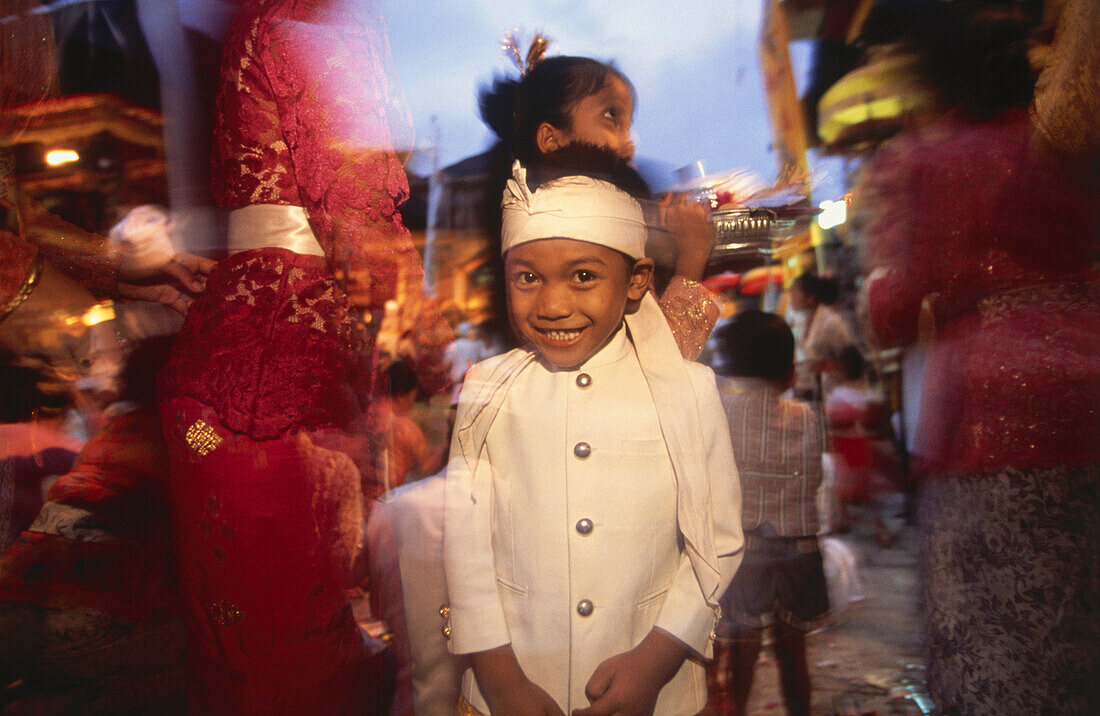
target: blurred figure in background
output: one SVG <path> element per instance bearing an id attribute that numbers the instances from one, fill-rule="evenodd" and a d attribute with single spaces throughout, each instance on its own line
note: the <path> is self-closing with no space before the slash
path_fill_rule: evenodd
<path id="1" fill-rule="evenodd" d="M 1058 164 L 1038 160 L 1030 149 L 1034 128 L 1027 115 L 1035 79 L 1027 57 L 1028 27 L 1020 11 L 990 4 L 941 4 L 913 36 L 928 78 L 937 87 L 947 113 L 930 126 L 886 145 L 869 165 L 861 189 L 873 215 L 867 227 L 867 304 L 874 335 L 885 344 L 906 344 L 915 338 L 922 303 L 927 301 L 935 318 L 935 332 L 926 370 L 921 407 L 921 460 L 927 473 L 920 507 L 929 689 L 940 711 L 948 714 L 1097 713 L 1100 630 L 1100 503 L 1100 415 L 1095 411 L 1100 389 L 1100 295 L 1094 264 L 1098 210 L 1096 190 Z"/>
<path id="2" fill-rule="evenodd" d="M 719 331 L 718 339 L 727 375 L 731 377 L 737 391 L 722 398 L 742 484 L 744 512 L 745 558 L 721 600 L 722 620 L 718 625 L 715 660 L 708 670 L 712 707 L 719 693 L 732 691 L 737 714 L 744 714 L 765 629 L 772 628 L 772 647 L 778 664 L 784 702 L 790 715 L 810 714 L 811 686 L 806 657 L 805 634 L 822 623 L 829 610 L 828 590 L 818 541 L 817 493 L 822 481 L 821 439 L 818 421 L 810 405 L 779 397 L 789 389 L 794 379 L 794 337 L 788 325 L 777 315 L 751 310 L 738 314 Z"/>
<path id="3" fill-rule="evenodd" d="M 104 238 L 61 220 L 20 192 L 15 179 L 16 161 L 11 149 L 24 129 L 27 114 L 0 112 L 0 254 L 5 258 L 0 268 L 0 344 L 18 351 L 23 332 L 13 333 L 11 323 L 47 321 L 54 310 L 93 305 L 96 297 L 108 296 L 157 301 L 184 312 L 192 294 L 201 291 L 214 261 L 182 252 L 147 254 L 140 260 Z M 37 0 L 13 0 L 4 4 L 4 29 L 0 36 L 0 109 L 19 105 L 30 106 L 56 96 L 59 90 L 58 69 L 52 21 Z"/>
<path id="4" fill-rule="evenodd" d="M 30 368 L 5 363 L 0 366 L 0 554 L 30 525 L 41 506 L 47 479 L 68 473 L 84 442 L 65 429 L 66 410 L 71 406 L 71 399 L 64 386 L 50 381 L 41 373 Z"/>
<path id="5" fill-rule="evenodd" d="M 387 392 L 371 405 L 372 431 L 385 436 L 385 476 L 384 491 L 400 486 L 410 477 L 414 480 L 434 474 L 445 465 L 448 447 L 447 442 L 431 445 L 424 431 L 410 414 L 420 392 L 420 385 L 413 370 L 402 360 L 396 360 L 386 370 Z M 368 499 L 376 498 L 378 494 L 367 494 Z"/>
<path id="6" fill-rule="evenodd" d="M 797 336 L 796 373 L 793 387 L 795 396 L 804 400 L 822 401 L 827 398 L 834 384 L 834 378 L 828 370 L 830 364 L 836 360 L 842 350 L 855 343 L 853 331 L 841 314 L 832 308 L 838 297 L 838 287 L 835 280 L 819 277 L 815 274 L 807 272 L 800 275 L 791 286 L 789 293 L 789 305 L 795 314 L 795 331 Z"/>
<path id="7" fill-rule="evenodd" d="M 829 433 L 829 451 L 835 476 L 834 490 L 837 506 L 829 528 L 830 532 L 848 532 L 851 526 L 850 504 L 867 505 L 872 513 L 876 543 L 885 548 L 896 541 L 884 520 L 879 499 L 882 493 L 890 488 L 900 472 L 900 464 L 896 456 L 888 409 L 881 394 L 873 390 L 867 378 L 866 362 L 858 348 L 853 345 L 844 348 L 829 370 L 835 377 L 835 386 L 823 405 Z"/>
<path id="8" fill-rule="evenodd" d="M 153 392 L 155 374 L 166 358 L 171 336 L 147 340 L 133 351 L 120 381 L 121 402 L 114 404 L 107 425 L 84 446 L 74 467 L 50 486 L 45 502 L 34 521 L 0 557 L 0 682 L 5 688 L 0 706 L 10 706 L 17 713 L 149 713 L 183 706 L 183 631 L 173 564 L 166 492 L 167 460 Z"/>
<path id="9" fill-rule="evenodd" d="M 483 344 L 480 337 L 481 328 L 468 322 L 462 322 L 455 328 L 455 339 L 449 347 L 447 352 L 452 368 L 452 382 L 456 384 L 461 383 L 469 367 L 489 356 L 483 354 Z"/>

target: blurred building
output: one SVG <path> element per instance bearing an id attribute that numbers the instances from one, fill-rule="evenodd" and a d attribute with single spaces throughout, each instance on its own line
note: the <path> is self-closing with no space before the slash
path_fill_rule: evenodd
<path id="1" fill-rule="evenodd" d="M 116 94 L 94 93 L 70 95 L 3 110 L 27 128 L 13 139 L 11 148 L 16 164 L 16 179 L 21 193 L 67 221 L 88 230 L 103 234 L 132 207 L 141 204 L 168 204 L 168 195 L 163 140 L 163 122 L 159 112 Z"/>

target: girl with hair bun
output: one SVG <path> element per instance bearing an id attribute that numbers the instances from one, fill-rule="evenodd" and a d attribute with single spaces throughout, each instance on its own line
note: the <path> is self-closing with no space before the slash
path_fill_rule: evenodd
<path id="1" fill-rule="evenodd" d="M 633 159 L 636 150 L 630 132 L 637 95 L 627 76 L 612 64 L 585 57 L 557 56 L 539 60 L 528 53 L 530 60 L 518 80 L 498 78 L 478 94 L 481 117 L 509 149 L 488 188 L 488 207 L 485 215 L 487 233 L 494 242 L 499 241 L 499 199 L 510 169 L 511 157 L 529 164 L 569 145 L 582 144 L 608 149 L 627 161 Z M 658 205 L 661 224 L 677 248 L 672 274 L 658 301 L 684 357 L 693 359 L 699 355 L 717 319 L 719 309 L 713 294 L 697 282 L 701 281 L 714 240 L 704 207 L 681 197 L 667 195 Z M 536 42 L 544 53 L 546 41 L 536 37 Z M 499 293 L 498 304 L 503 312 L 503 292 Z"/>

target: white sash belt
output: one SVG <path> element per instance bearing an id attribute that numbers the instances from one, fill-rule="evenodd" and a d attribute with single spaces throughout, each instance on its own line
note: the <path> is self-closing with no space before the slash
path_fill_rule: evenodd
<path id="1" fill-rule="evenodd" d="M 298 206 L 258 204 L 232 210 L 228 219 L 228 248 L 231 255 L 244 251 L 265 248 L 283 248 L 304 255 L 325 256 L 324 252 L 309 224 L 305 210 Z"/>

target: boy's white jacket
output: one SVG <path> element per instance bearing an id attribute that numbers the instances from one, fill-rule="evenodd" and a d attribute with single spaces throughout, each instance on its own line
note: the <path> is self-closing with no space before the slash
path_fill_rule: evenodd
<path id="1" fill-rule="evenodd" d="M 740 563 L 743 545 L 740 487 L 726 423 L 711 370 L 683 360 L 665 320 L 651 295 L 645 296 L 638 311 L 627 317 L 627 325 L 658 415 L 660 430 L 674 470 L 677 522 L 683 540 L 682 565 L 669 588 L 655 625 L 671 633 L 705 658 L 710 656 L 718 600 Z M 536 358 L 531 351 L 520 349 L 474 366 L 468 375 L 460 401 L 448 469 L 444 546 L 450 610 L 451 651 L 470 654 L 513 642 L 509 629 L 523 629 L 523 625 L 507 624 L 498 589 L 498 579 L 508 580 L 493 561 L 491 520 L 484 517 L 491 504 L 491 481 L 477 471 L 489 430 L 515 378 Z M 638 570 L 646 567 L 631 562 L 631 554 L 613 554 L 592 568 L 602 570 L 611 585 L 618 570 Z M 563 633 L 561 649 L 568 650 L 569 635 Z M 538 554 L 529 556 L 537 568 Z"/>

